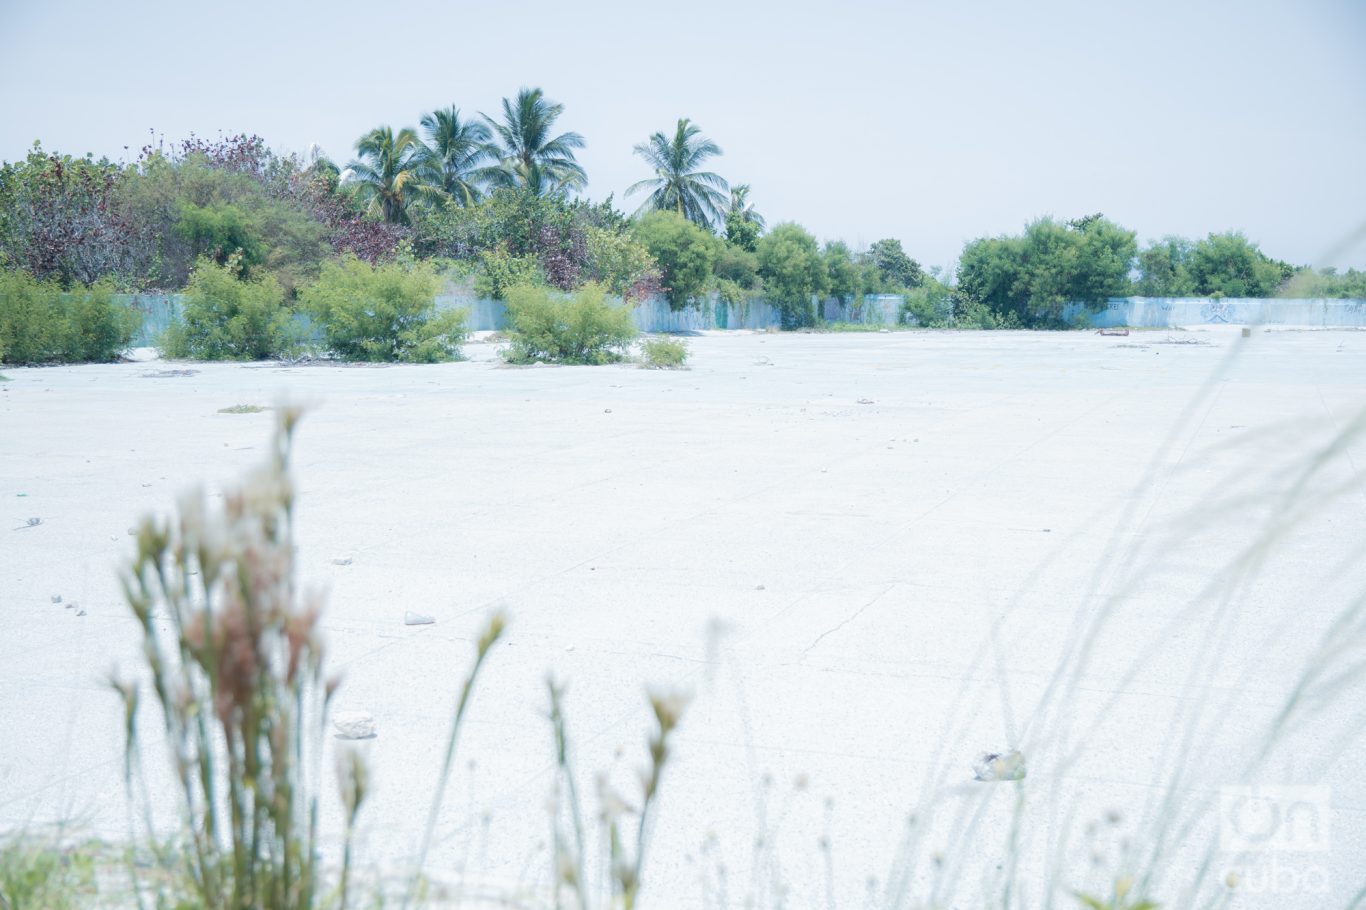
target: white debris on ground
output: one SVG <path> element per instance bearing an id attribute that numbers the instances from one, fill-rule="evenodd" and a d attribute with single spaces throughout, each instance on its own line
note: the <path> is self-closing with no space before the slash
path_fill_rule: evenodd
<path id="1" fill-rule="evenodd" d="M 974 779 L 985 782 L 1014 781 L 1025 779 L 1027 771 L 1023 754 L 1017 750 L 1011 750 L 1004 753 L 983 752 L 973 764 Z"/>
<path id="2" fill-rule="evenodd" d="M 339 737 L 346 739 L 366 739 L 376 735 L 376 724 L 373 715 L 363 711 L 352 710 L 338 712 L 333 717 L 333 725 Z"/>

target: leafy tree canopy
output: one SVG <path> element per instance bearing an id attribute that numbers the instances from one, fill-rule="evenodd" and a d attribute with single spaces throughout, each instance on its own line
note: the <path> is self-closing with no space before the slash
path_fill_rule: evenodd
<path id="1" fill-rule="evenodd" d="M 900 240 L 888 238 L 874 242 L 869 249 L 869 257 L 877 269 L 882 285 L 887 288 L 908 289 L 920 286 L 924 280 L 924 274 L 919 263 L 905 253 Z"/>
<path id="2" fill-rule="evenodd" d="M 1028 326 L 1056 324 L 1061 320 L 1063 304 L 1076 301 L 1097 308 L 1109 297 L 1126 295 L 1130 289 L 1129 272 L 1136 254 L 1135 234 L 1096 214 L 1066 224 L 1047 217 L 1030 223 L 1022 235 L 978 239 L 966 245 L 960 258 L 958 274 L 960 292 L 968 301 L 985 307 L 998 318 Z"/>
<path id="3" fill-rule="evenodd" d="M 673 211 L 656 211 L 642 216 L 634 226 L 634 235 L 659 265 L 662 288 L 672 308 L 682 308 L 705 293 L 722 243 L 710 233 Z"/>
<path id="4" fill-rule="evenodd" d="M 785 223 L 779 225 L 759 240 L 756 252 L 767 299 L 782 309 L 786 326 L 810 324 L 814 317 L 811 298 L 825 294 L 829 287 L 827 269 L 814 237 L 796 223 Z"/>

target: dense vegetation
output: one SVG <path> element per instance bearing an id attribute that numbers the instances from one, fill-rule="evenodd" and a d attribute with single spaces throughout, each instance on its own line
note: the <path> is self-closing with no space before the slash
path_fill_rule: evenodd
<path id="1" fill-rule="evenodd" d="M 466 334 L 465 314 L 462 309 L 437 311 L 434 299 L 439 283 L 430 266 L 393 263 L 372 265 L 350 255 L 340 261 L 325 264 L 318 280 L 303 291 L 301 298 L 302 309 L 320 322 L 327 347 L 346 359 L 365 361 L 434 363 L 456 358 Z"/>
<path id="2" fill-rule="evenodd" d="M 557 300 L 549 289 L 526 285 L 511 289 L 507 300 L 510 344 L 507 358 L 510 363 L 525 364 L 537 363 L 600 364 L 619 361 L 639 333 L 629 311 L 608 301 L 601 285 L 587 284 L 564 300 Z"/>
<path id="3" fill-rule="evenodd" d="M 113 286 L 106 280 L 87 286 L 77 286 L 66 292 L 56 281 L 40 281 L 20 271 L 0 271 L 0 362 L 22 364 L 58 363 L 113 360 L 129 343 L 135 328 L 135 315 L 113 302 Z"/>
<path id="4" fill-rule="evenodd" d="M 240 278 L 235 261 L 223 266 L 205 258 L 193 273 L 186 293 L 180 321 L 169 327 L 160 340 L 164 352 L 171 357 L 211 360 L 260 360 L 289 353 L 295 342 L 289 310 L 284 305 L 284 292 L 274 275 Z"/>
<path id="5" fill-rule="evenodd" d="M 816 321 L 812 298 L 837 297 L 857 312 L 867 294 L 902 294 L 902 321 L 923 325 L 1047 327 L 1061 324 L 1066 302 L 1097 306 L 1112 296 L 1366 296 L 1366 272 L 1301 269 L 1269 257 L 1240 233 L 1212 234 L 1200 240 L 1168 236 L 1139 250 L 1134 233 L 1098 214 L 1069 221 L 1039 218 L 1017 235 L 973 239 L 962 250 L 954 285 L 944 273 L 928 273 L 891 237 L 858 251 L 836 239 L 820 245 L 811 233 L 791 221 L 770 228 L 752 204 L 750 184 L 731 184 L 713 168 L 723 150 L 686 117 L 634 147 L 649 174 L 627 191 L 639 200 L 633 215 L 583 196 L 589 177 L 576 159 L 585 137 L 557 126 L 564 109 L 538 89 L 523 89 L 491 116 L 448 107 L 421 115 L 417 127 L 377 126 L 358 138 L 354 159 L 343 167 L 320 154 L 278 155 L 253 135 L 148 144 L 131 164 L 47 152 L 38 145 L 22 160 L 0 166 L 0 268 L 76 293 L 72 301 L 119 291 L 189 290 L 197 311 L 166 338 L 172 350 L 196 356 L 239 357 L 278 353 L 291 342 L 276 323 L 301 308 L 315 281 L 359 275 L 360 264 L 411 273 L 414 288 L 459 284 L 476 295 L 501 299 L 524 284 L 571 293 L 591 283 L 628 302 L 660 294 L 676 309 L 714 298 L 734 305 L 760 296 L 780 309 L 789 328 Z M 385 339 L 341 337 L 362 329 L 323 325 L 330 346 L 346 356 L 429 359 L 450 356 L 463 329 L 452 324 L 414 330 L 405 309 L 374 317 L 388 326 Z M 22 286 L 12 280 L 3 285 L 7 325 L 18 325 Z M 38 356 L 21 348 L 54 344 L 50 340 L 11 342 L 9 358 Z M 334 303 L 319 309 L 317 291 L 310 311 L 325 323 L 344 311 Z M 240 322 L 209 329 L 218 318 Z"/>

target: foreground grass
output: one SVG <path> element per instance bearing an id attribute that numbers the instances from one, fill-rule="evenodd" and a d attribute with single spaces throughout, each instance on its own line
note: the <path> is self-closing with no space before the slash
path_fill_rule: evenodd
<path id="1" fill-rule="evenodd" d="M 46 837 L 34 835 L 14 837 L 0 842 L 0 906 L 8 910 L 73 910 L 93 906 L 99 892 L 96 882 L 96 871 L 100 864 L 108 860 L 107 851 L 97 844 L 65 845 L 60 837 Z"/>

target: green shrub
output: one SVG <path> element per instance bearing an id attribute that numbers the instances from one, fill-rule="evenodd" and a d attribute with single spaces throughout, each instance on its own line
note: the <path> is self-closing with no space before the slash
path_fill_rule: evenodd
<path id="1" fill-rule="evenodd" d="M 1020 328 L 1018 317 L 1013 313 L 999 315 L 986 305 L 970 299 L 960 298 L 955 303 L 955 311 L 953 324 L 955 328 L 972 329 L 999 329 Z"/>
<path id="2" fill-rule="evenodd" d="M 482 298 L 503 300 L 508 289 L 523 284 L 543 283 L 543 276 L 537 258 L 531 255 L 517 256 L 510 254 L 504 244 L 493 250 L 482 251 L 479 256 L 479 268 L 475 275 L 475 292 Z"/>
<path id="3" fill-rule="evenodd" d="M 655 338 L 645 340 L 641 347 L 642 366 L 651 369 L 678 369 L 684 366 L 689 353 L 686 344 L 679 340 L 667 338 Z"/>
<path id="4" fill-rule="evenodd" d="M 931 328 L 940 328 L 952 324 L 953 316 L 953 302 L 951 297 L 942 285 L 936 286 L 922 286 L 908 290 L 899 309 L 899 321 L 903 324 Z"/>
<path id="5" fill-rule="evenodd" d="M 320 324 L 327 347 L 345 359 L 378 362 L 435 363 L 457 358 L 467 333 L 465 309 L 437 311 L 434 299 L 440 283 L 430 265 L 391 263 L 374 266 L 350 256 L 341 261 L 325 264 L 318 280 L 301 293 L 301 304 Z"/>
<path id="6" fill-rule="evenodd" d="M 797 224 L 786 223 L 779 225 L 758 241 L 757 254 L 760 276 L 763 281 L 766 299 L 781 310 L 783 329 L 813 325 L 817 316 L 812 299 L 822 295 L 830 288 L 826 264 L 819 251 L 815 238 Z"/>
<path id="7" fill-rule="evenodd" d="M 545 287 L 521 286 L 510 289 L 507 299 L 510 347 L 505 357 L 511 363 L 552 362 L 579 364 L 598 364 L 620 361 L 625 350 L 637 336 L 638 332 L 628 307 L 610 304 L 601 285 L 588 284 L 567 299 L 554 295 Z"/>
<path id="8" fill-rule="evenodd" d="M 635 237 L 660 267 L 662 286 L 672 309 L 680 309 L 696 301 L 705 293 L 717 256 L 724 245 L 713 235 L 674 211 L 652 211 L 636 221 L 633 227 Z"/>
<path id="9" fill-rule="evenodd" d="M 221 265 L 202 259 L 192 274 L 180 317 L 161 335 L 160 346 L 165 356 L 203 360 L 261 360 L 287 353 L 298 343 L 298 333 L 293 324 L 291 311 L 284 305 L 284 291 L 272 275 L 251 279 L 238 278 L 239 268 L 236 262 Z"/>
<path id="10" fill-rule="evenodd" d="M 0 271 L 0 363 L 64 363 L 112 360 L 130 344 L 139 319 L 133 311 L 114 302 L 114 286 L 105 280 L 87 287 L 77 285 L 70 291 L 63 291 L 55 281 L 44 282 L 18 271 Z"/>

